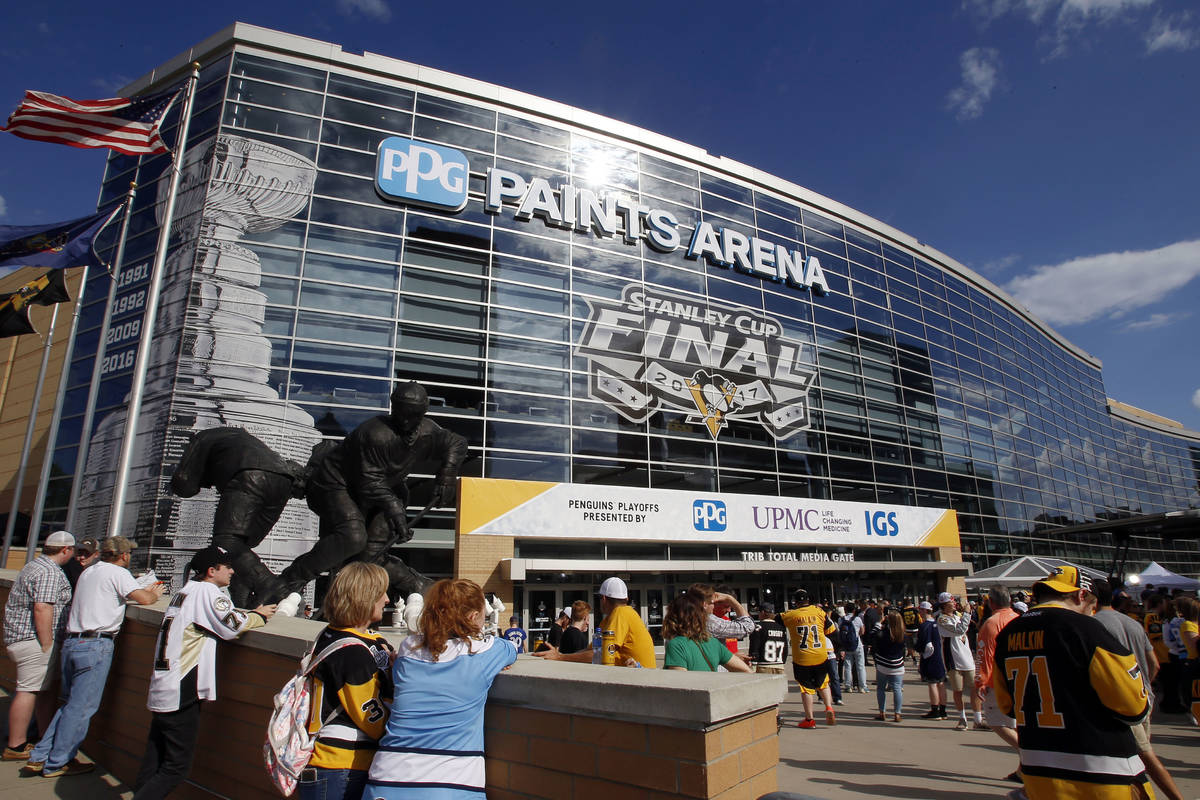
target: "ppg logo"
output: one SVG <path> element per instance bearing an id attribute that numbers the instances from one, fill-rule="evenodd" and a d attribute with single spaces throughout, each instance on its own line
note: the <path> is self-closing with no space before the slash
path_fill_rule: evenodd
<path id="1" fill-rule="evenodd" d="M 717 500 L 695 500 L 693 504 L 693 526 L 695 530 L 716 532 L 725 531 L 727 526 L 727 512 L 725 502 Z"/>
<path id="2" fill-rule="evenodd" d="M 377 160 L 376 187 L 381 195 L 457 211 L 462 210 L 467 204 L 469 164 L 467 157 L 458 150 L 428 143 L 418 142 L 399 137 L 389 137 L 380 143 Z"/>

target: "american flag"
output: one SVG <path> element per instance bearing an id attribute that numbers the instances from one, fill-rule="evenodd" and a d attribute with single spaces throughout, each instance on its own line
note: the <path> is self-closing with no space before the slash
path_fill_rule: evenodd
<path id="1" fill-rule="evenodd" d="M 108 148 L 131 156 L 160 153 L 170 150 L 161 138 L 159 127 L 171 105 L 182 90 L 178 90 L 140 98 L 114 98 L 98 100 L 76 100 L 43 92 L 29 90 L 25 93 L 24 100 L 8 119 L 8 124 L 0 129 L 28 139 L 65 144 L 81 148 Z"/>

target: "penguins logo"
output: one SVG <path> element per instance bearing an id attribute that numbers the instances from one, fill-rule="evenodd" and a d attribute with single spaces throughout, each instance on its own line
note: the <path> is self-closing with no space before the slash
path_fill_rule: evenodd
<path id="1" fill-rule="evenodd" d="M 712 436 L 716 438 L 720 430 L 729 424 L 724 418 L 729 411 L 736 411 L 738 405 L 735 401 L 738 385 L 718 374 L 710 376 L 701 369 L 685 381 L 700 417 L 688 417 L 688 423 L 703 422 Z"/>

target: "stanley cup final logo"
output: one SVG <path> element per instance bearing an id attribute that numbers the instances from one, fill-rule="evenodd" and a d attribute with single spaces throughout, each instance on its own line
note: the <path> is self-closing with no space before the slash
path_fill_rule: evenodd
<path id="1" fill-rule="evenodd" d="M 660 295 L 630 284 L 619 301 L 589 300 L 590 316 L 577 345 L 576 354 L 588 360 L 589 397 L 605 403 L 632 422 L 642 422 L 662 407 L 688 413 L 689 424 L 703 424 L 714 440 L 731 421 L 752 421 L 763 425 L 774 438 L 783 439 L 810 426 L 807 393 L 816 372 L 801 360 L 806 345 L 783 337 L 783 327 L 776 319 L 748 308 Z"/>

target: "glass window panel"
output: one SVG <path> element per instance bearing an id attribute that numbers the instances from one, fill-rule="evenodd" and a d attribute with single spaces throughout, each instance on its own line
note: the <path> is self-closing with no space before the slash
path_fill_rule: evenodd
<path id="1" fill-rule="evenodd" d="M 402 242 L 400 238 L 394 238 L 358 231 L 336 229 L 318 225 L 311 225 L 307 241 L 309 250 L 317 250 L 351 256 L 391 261 L 398 260 Z"/>
<path id="2" fill-rule="evenodd" d="M 561 148 L 566 148 L 569 144 L 569 135 L 567 131 L 547 125 L 511 116 L 499 113 L 498 130 L 502 133 L 506 133 Z"/>
<path id="3" fill-rule="evenodd" d="M 540 165 L 565 174 L 569 166 L 567 152 L 502 135 L 496 138 L 496 151 L 498 156 L 511 158 Z"/>
<path id="4" fill-rule="evenodd" d="M 568 391 L 568 373 L 547 369 L 492 363 L 489 367 L 489 384 L 492 388 L 519 392 L 528 391 L 553 395 L 566 396 Z"/>
<path id="5" fill-rule="evenodd" d="M 559 263 L 567 263 L 569 256 L 569 248 L 566 243 L 532 236 L 527 236 L 506 230 L 496 229 L 494 233 L 493 249 L 498 253 L 504 253 Z"/>
<path id="6" fill-rule="evenodd" d="M 494 130 L 496 126 L 496 112 L 474 105 L 423 93 L 417 98 L 416 109 L 417 113 L 459 122 L 488 130 Z"/>
<path id="7" fill-rule="evenodd" d="M 387 347 L 391 345 L 391 323 L 353 317 L 301 311 L 298 317 L 295 334 L 299 337 Z"/>
<path id="8" fill-rule="evenodd" d="M 329 285 L 305 281 L 301 292 L 300 305 L 305 308 L 341 311 L 351 308 L 362 314 L 391 317 L 394 311 L 395 297 L 391 294 L 350 287 Z"/>
<path id="9" fill-rule="evenodd" d="M 489 346 L 489 358 L 499 361 L 513 361 L 538 366 L 560 369 L 568 369 L 570 356 L 570 346 L 543 342 L 539 342 L 496 336 L 491 336 Z"/>
<path id="10" fill-rule="evenodd" d="M 259 287 L 262 292 L 267 295 L 267 301 L 273 305 L 295 306 L 296 301 L 298 282 L 292 279 L 263 276 Z"/>
<path id="11" fill-rule="evenodd" d="M 398 319 L 413 322 L 424 322 L 473 329 L 482 329 L 484 325 L 486 310 L 483 306 L 436 299 L 401 296 Z"/>
<path id="12" fill-rule="evenodd" d="M 397 325 L 398 332 L 396 344 L 397 348 L 480 358 L 484 357 L 484 334 L 480 332 L 456 331 L 445 329 L 430 328 L 408 324 Z"/>
<path id="13" fill-rule="evenodd" d="M 397 268 L 395 264 L 367 262 L 310 253 L 305 257 L 304 268 L 304 277 L 347 283 L 363 286 L 390 290 L 395 288 Z"/>
<path id="14" fill-rule="evenodd" d="M 481 385 L 484 379 L 483 362 L 448 357 L 444 355 L 428 356 L 406 353 L 395 353 L 394 374 L 397 379 L 414 379 L 422 382 L 430 380 Z"/>
<path id="15" fill-rule="evenodd" d="M 568 422 L 569 401 L 564 398 L 555 398 L 533 395 L 494 391 L 489 391 L 488 396 L 488 416 L 493 417 L 499 416 L 513 418 L 530 419 L 550 423 L 559 423 L 564 424 Z"/>
<path id="16" fill-rule="evenodd" d="M 604 485 L 646 487 L 649 481 L 649 472 L 645 465 L 626 462 L 574 458 L 572 468 L 572 481 L 576 483 L 588 483 Z"/>
<path id="17" fill-rule="evenodd" d="M 510 306 L 544 313 L 559 314 L 568 314 L 567 297 L 564 293 L 550 290 L 499 282 L 494 282 L 492 288 L 492 304 Z"/>
<path id="18" fill-rule="evenodd" d="M 304 402 L 332 402 L 345 405 L 377 407 L 382 408 L 387 407 L 390 388 L 390 381 L 339 375 L 331 375 L 293 370 L 290 374 L 290 382 L 288 388 L 289 399 Z"/>
<path id="19" fill-rule="evenodd" d="M 236 76 L 250 76 L 288 85 L 320 91 L 324 89 L 326 72 L 246 54 L 236 54 L 232 74 Z"/>
<path id="20" fill-rule="evenodd" d="M 323 100 L 322 94 L 235 77 L 230 78 L 227 94 L 228 99 L 235 102 L 244 102 L 273 107 L 281 110 L 297 112 L 320 116 Z"/>
<path id="21" fill-rule="evenodd" d="M 310 214 L 312 221 L 354 228 L 359 228 L 381 232 L 403 233 L 404 215 L 403 210 L 399 208 L 385 208 L 340 202 L 325 198 L 313 198 Z"/>
<path id="22" fill-rule="evenodd" d="M 411 129 L 412 114 L 400 111 L 331 97 L 326 101 L 325 116 L 330 120 L 381 129 L 391 135 L 406 135 Z"/>
<path id="23" fill-rule="evenodd" d="M 411 109 L 414 95 L 411 91 L 343 75 L 333 73 L 329 75 L 328 89 L 329 93 L 405 110 Z"/>
<path id="24" fill-rule="evenodd" d="M 570 461 L 569 457 L 537 456 L 523 456 L 515 454 L 489 452 L 486 457 L 485 470 L 486 477 L 501 479 L 565 482 L 569 476 Z"/>
<path id="25" fill-rule="evenodd" d="M 310 140 L 316 140 L 320 121 L 312 117 L 304 117 L 283 112 L 234 103 L 227 103 L 222 120 L 224 124 L 233 128 L 260 131 L 271 134 Z"/>
<path id="26" fill-rule="evenodd" d="M 374 375 L 387 376 L 391 368 L 391 352 L 386 350 L 376 350 L 359 347 L 349 347 L 339 344 L 323 344 L 299 341 L 295 343 L 292 364 L 293 368 L 329 371 L 349 372 Z"/>
<path id="27" fill-rule="evenodd" d="M 374 152 L 383 140 L 398 133 L 408 135 L 408 126 L 395 131 L 378 131 L 341 123 L 337 123 L 326 119 L 322 126 L 321 133 L 321 142 L 342 147 Z M 370 157 L 374 164 L 374 155 Z"/>
<path id="28" fill-rule="evenodd" d="M 532 314 L 525 312 L 517 312 L 494 308 L 491 315 L 492 324 L 491 329 L 497 332 L 560 341 L 568 341 L 568 325 L 566 320 Z"/>
<path id="29" fill-rule="evenodd" d="M 533 284 L 559 289 L 567 289 L 569 284 L 569 272 L 560 266 L 549 266 L 512 257 L 496 255 L 493 258 L 492 273 L 493 277 Z"/>
<path id="30" fill-rule="evenodd" d="M 374 204 L 383 204 L 375 188 L 374 180 L 331 173 L 322 171 L 318 173 L 313 190 L 314 194 L 327 195 L 338 199 L 355 201 Z"/>
<path id="31" fill-rule="evenodd" d="M 257 245 L 251 248 L 258 256 L 261 269 L 264 273 L 271 273 L 283 275 L 298 276 L 300 272 L 300 266 L 301 250 L 288 250 Z"/>
<path id="32" fill-rule="evenodd" d="M 648 174 L 642 174 L 640 181 L 641 191 L 656 198 L 666 199 L 696 209 L 699 205 L 699 193 L 696 189 L 670 181 L 656 178 Z M 648 203 L 656 208 L 661 208 L 656 204 Z M 681 223 L 685 219 L 679 219 Z"/>
<path id="33" fill-rule="evenodd" d="M 418 116 L 414 122 L 413 135 L 418 138 L 458 147 L 464 147 L 489 153 L 494 151 L 495 135 L 492 131 L 482 131 L 451 123 Z"/>
<path id="34" fill-rule="evenodd" d="M 486 301 L 487 280 L 458 274 L 437 273 L 413 268 L 404 269 L 401 285 L 403 291 L 478 302 Z"/>

